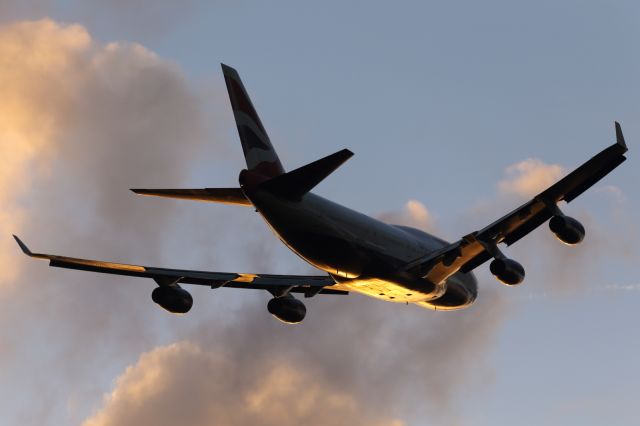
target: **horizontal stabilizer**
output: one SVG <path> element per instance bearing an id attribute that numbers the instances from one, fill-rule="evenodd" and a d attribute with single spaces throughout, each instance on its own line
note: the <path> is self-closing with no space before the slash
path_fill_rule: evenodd
<path id="1" fill-rule="evenodd" d="M 262 187 L 267 189 L 272 192 L 286 198 L 295 200 L 299 199 L 313 188 L 346 161 L 354 155 L 349 149 L 344 149 L 333 154 L 289 172 L 275 177 L 261 184 Z"/>
<path id="2" fill-rule="evenodd" d="M 204 188 L 202 189 L 131 189 L 134 193 L 142 195 L 191 200 L 239 205 L 248 206 L 252 206 L 252 204 L 246 197 L 240 188 Z"/>

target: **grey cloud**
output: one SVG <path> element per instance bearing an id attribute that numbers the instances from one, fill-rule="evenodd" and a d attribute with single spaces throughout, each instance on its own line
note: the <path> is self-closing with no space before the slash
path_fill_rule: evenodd
<path id="1" fill-rule="evenodd" d="M 126 371 L 117 381 L 116 388 L 105 400 L 105 408 L 83 424 L 87 426 L 126 425 L 143 424 L 166 425 L 184 424 L 195 425 L 296 425 L 300 424 L 317 425 L 357 424 L 387 425 L 392 426 L 402 423 L 390 420 L 376 421 L 361 403 L 343 389 L 338 388 L 313 371 L 302 369 L 284 362 L 272 365 L 261 360 L 256 360 L 263 370 L 258 375 L 247 375 L 244 371 L 244 366 L 232 358 L 222 356 L 218 350 L 205 351 L 194 343 L 184 341 L 164 347 L 160 347 L 143 355 L 137 363 Z"/>
<path id="2" fill-rule="evenodd" d="M 504 313 L 499 296 L 490 291 L 481 305 L 466 312 L 436 313 L 412 306 L 406 307 L 357 298 L 309 301 L 310 315 L 302 327 L 286 327 L 268 317 L 264 309 L 265 301 L 246 305 L 241 316 L 213 323 L 202 323 L 188 335 L 189 342 L 197 342 L 198 360 L 193 360 L 193 352 L 173 352 L 174 357 L 157 359 L 153 366 L 146 362 L 147 354 L 121 376 L 101 409 L 86 425 L 131 425 L 172 418 L 176 411 L 182 413 L 182 421 L 191 424 L 294 424 L 373 424 L 374 420 L 387 425 L 393 420 L 406 422 L 408 412 L 417 417 L 427 416 L 436 424 L 450 424 L 456 417 L 453 397 L 464 387 L 486 386 L 487 375 L 474 375 L 475 370 L 487 371 L 488 355 Z M 251 400 L 277 401 L 279 395 L 287 401 L 287 409 L 256 411 L 251 408 Z M 163 383 L 149 392 L 139 390 L 153 379 Z M 315 410 L 305 409 L 310 398 L 315 400 Z M 206 359 L 217 361 L 203 366 Z"/>

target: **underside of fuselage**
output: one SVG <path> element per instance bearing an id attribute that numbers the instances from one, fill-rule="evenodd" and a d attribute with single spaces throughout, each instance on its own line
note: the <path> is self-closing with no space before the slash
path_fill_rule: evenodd
<path id="1" fill-rule="evenodd" d="M 435 284 L 419 276 L 412 275 L 402 269 L 411 261 L 445 245 L 444 241 L 418 230 L 386 224 L 310 193 L 298 200 L 288 200 L 257 187 L 249 188 L 243 185 L 243 190 L 278 238 L 306 262 L 330 274 L 336 282 L 336 287 L 386 301 L 405 303 L 415 303 L 431 309 L 444 310 L 460 309 L 473 303 L 477 294 L 477 285 L 473 274 L 456 274 L 443 283 Z"/>

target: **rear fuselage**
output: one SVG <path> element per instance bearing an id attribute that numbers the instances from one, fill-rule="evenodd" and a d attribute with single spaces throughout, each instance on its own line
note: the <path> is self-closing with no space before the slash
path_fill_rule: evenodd
<path id="1" fill-rule="evenodd" d="M 446 245 L 445 241 L 414 228 L 390 225 L 310 193 L 306 194 L 298 200 L 287 200 L 255 185 L 242 185 L 243 190 L 276 235 L 293 251 L 310 264 L 330 274 L 341 287 L 373 297 L 394 302 L 409 302 L 440 310 L 458 309 L 473 303 L 477 294 L 477 283 L 472 273 L 457 273 L 443 283 L 433 283 L 402 269 L 410 262 Z"/>

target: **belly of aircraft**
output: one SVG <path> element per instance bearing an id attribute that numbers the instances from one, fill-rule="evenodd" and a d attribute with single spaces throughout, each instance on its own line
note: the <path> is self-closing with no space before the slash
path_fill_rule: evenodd
<path id="1" fill-rule="evenodd" d="M 340 287 L 350 291 L 356 292 L 371 297 L 386 301 L 404 303 L 414 303 L 432 300 L 440 296 L 444 292 L 438 289 L 434 290 L 432 285 L 426 281 L 422 287 L 419 283 L 414 283 L 410 288 L 399 283 L 374 277 L 368 278 L 357 278 L 340 282 Z M 334 278 L 340 279 L 338 276 Z"/>

